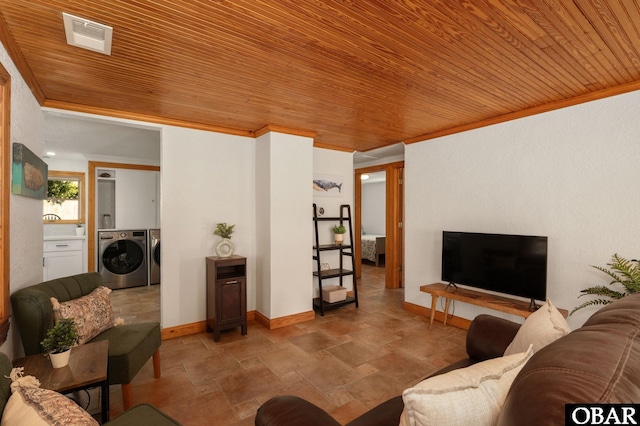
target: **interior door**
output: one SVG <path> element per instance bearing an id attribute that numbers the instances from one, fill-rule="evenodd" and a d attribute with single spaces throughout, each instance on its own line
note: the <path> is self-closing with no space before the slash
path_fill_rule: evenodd
<path id="1" fill-rule="evenodd" d="M 360 230 L 362 223 L 362 193 L 361 174 L 381 171 L 386 171 L 386 224 L 385 267 L 385 288 L 399 288 L 403 286 L 403 267 L 404 257 L 403 250 L 404 244 L 403 217 L 404 205 L 403 175 L 404 161 L 397 162 L 363 168 L 355 170 L 355 222 L 354 229 Z M 361 277 L 361 240 L 359 232 L 355 232 L 354 239 L 355 243 L 356 269 L 356 277 Z"/>

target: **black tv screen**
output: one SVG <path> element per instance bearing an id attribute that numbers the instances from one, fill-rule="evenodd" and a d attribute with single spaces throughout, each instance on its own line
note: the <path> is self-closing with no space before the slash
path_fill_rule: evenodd
<path id="1" fill-rule="evenodd" d="M 459 284 L 537 300 L 546 300 L 547 252 L 547 237 L 459 232 L 443 231 L 442 260 L 442 281 L 450 283 Z"/>

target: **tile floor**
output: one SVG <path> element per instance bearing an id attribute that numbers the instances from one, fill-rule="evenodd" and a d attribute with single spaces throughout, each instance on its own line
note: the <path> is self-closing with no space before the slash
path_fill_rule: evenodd
<path id="1" fill-rule="evenodd" d="M 359 283 L 359 308 L 351 305 L 327 312 L 323 318 L 317 313 L 315 320 L 271 331 L 256 322 L 249 322 L 248 335 L 242 336 L 239 329 L 223 332 L 220 342 L 213 342 L 212 334 L 202 333 L 164 341 L 161 346 L 162 378 L 154 379 L 150 361 L 136 377 L 133 386 L 134 403 L 150 402 L 185 425 L 253 425 L 256 409 L 274 395 L 290 394 L 302 397 L 323 408 L 344 424 L 419 381 L 426 375 L 465 356 L 465 331 L 438 323 L 429 332 L 426 318 L 402 310 L 403 289 L 384 289 L 384 268 L 363 265 L 363 275 Z M 115 313 L 127 322 L 159 319 L 159 285 L 114 291 L 112 298 Z M 111 386 L 111 418 L 123 412 L 120 386 Z"/>

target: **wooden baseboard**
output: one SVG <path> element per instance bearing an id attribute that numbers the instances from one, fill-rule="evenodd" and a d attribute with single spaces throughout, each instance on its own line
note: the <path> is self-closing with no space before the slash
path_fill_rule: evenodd
<path id="1" fill-rule="evenodd" d="M 260 324 L 268 329 L 269 329 L 269 325 L 270 321 L 269 318 L 268 318 L 261 313 L 260 312 L 256 312 L 256 321 Z"/>
<path id="2" fill-rule="evenodd" d="M 430 319 L 431 309 L 405 301 L 403 304 L 403 309 Z M 449 325 L 466 330 L 468 330 L 471 323 L 471 320 L 466 319 L 454 316 L 447 319 L 447 325 Z M 434 320 L 441 322 L 443 322 L 444 318 L 444 313 L 436 310 Z"/>
<path id="3" fill-rule="evenodd" d="M 172 327 L 162 329 L 161 335 L 162 340 L 167 340 L 175 338 L 207 331 L 206 321 L 200 321 L 198 322 Z M 247 311 L 247 322 L 256 320 L 256 310 L 252 311 Z"/>
<path id="4" fill-rule="evenodd" d="M 280 328 L 296 324 L 313 320 L 315 317 L 314 311 L 309 311 L 283 317 L 272 319 L 267 318 L 266 316 L 256 311 L 255 314 L 256 321 L 265 327 L 271 330 Z"/>
<path id="5" fill-rule="evenodd" d="M 186 324 L 178 326 L 166 328 L 163 328 L 161 334 L 162 336 L 162 340 L 167 340 L 175 338 L 198 333 L 206 331 L 206 321 L 200 321 L 194 323 Z"/>

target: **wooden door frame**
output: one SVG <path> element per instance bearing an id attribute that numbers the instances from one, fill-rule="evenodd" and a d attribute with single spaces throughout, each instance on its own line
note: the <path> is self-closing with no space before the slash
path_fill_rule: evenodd
<path id="1" fill-rule="evenodd" d="M 87 197 L 88 201 L 87 226 L 87 242 L 88 264 L 88 271 L 97 271 L 96 244 L 97 235 L 96 220 L 96 169 L 101 168 L 110 168 L 155 171 L 160 171 L 160 166 L 143 165 L 120 163 L 110 162 L 88 161 L 88 189 Z"/>
<path id="2" fill-rule="evenodd" d="M 10 217 L 11 185 L 12 147 L 10 130 L 11 124 L 11 76 L 1 63 L 0 66 L 0 344 L 5 343 L 9 330 L 9 319 L 11 314 L 10 305 L 10 282 L 11 278 L 10 269 Z"/>
<path id="3" fill-rule="evenodd" d="M 404 161 L 390 163 L 355 169 L 355 203 L 354 248 L 356 271 L 356 277 L 361 277 L 361 235 L 360 231 L 362 223 L 362 185 L 361 178 L 362 174 L 386 171 L 386 190 L 385 209 L 386 227 L 385 250 L 385 288 L 403 288 L 403 264 L 404 260 L 403 247 L 404 235 L 402 223 L 404 207 L 403 203 L 404 195 L 402 180 L 404 165 Z"/>

